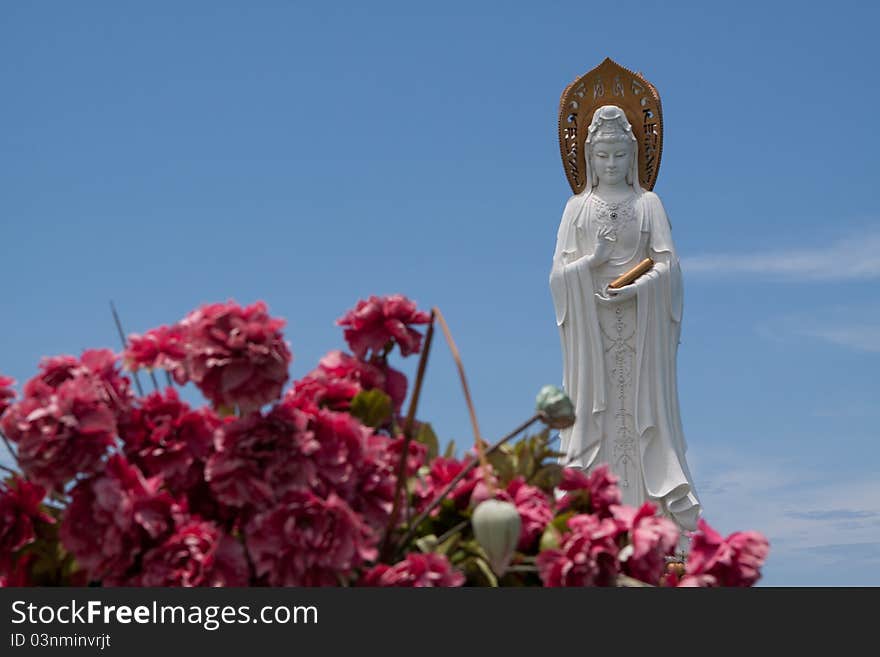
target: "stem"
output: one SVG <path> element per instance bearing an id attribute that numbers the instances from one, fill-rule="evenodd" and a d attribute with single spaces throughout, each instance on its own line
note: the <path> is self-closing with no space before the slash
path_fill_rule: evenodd
<path id="1" fill-rule="evenodd" d="M 154 387 L 154 392 L 159 392 L 159 387 L 155 374 L 151 368 L 149 371 L 149 375 L 151 380 Z"/>
<path id="2" fill-rule="evenodd" d="M 470 393 L 466 378 L 462 361 L 459 352 L 443 315 L 439 308 L 434 308 L 434 312 L 440 324 L 458 370 L 473 429 L 476 449 L 478 459 L 483 467 L 483 472 L 486 484 L 490 491 L 494 491 L 494 484 L 491 479 L 483 443 L 480 433 L 474 406 Z"/>
<path id="3" fill-rule="evenodd" d="M 472 458 L 468 464 L 460 471 L 434 499 L 416 518 L 409 527 L 406 533 L 396 546 L 398 552 L 410 541 L 415 534 L 419 526 L 453 489 L 466 475 L 480 463 L 480 458 Z M 537 413 L 492 445 L 489 449 L 485 451 L 484 458 L 493 453 L 502 446 L 537 421 L 542 418 L 543 413 Z"/>
<path id="4" fill-rule="evenodd" d="M 4 465 L 0 464 L 0 469 L 14 475 L 18 474 L 18 471 L 15 470 Z"/>
<path id="5" fill-rule="evenodd" d="M 457 532 L 465 528 L 469 524 L 470 520 L 464 520 L 448 530 L 443 534 L 437 538 L 438 545 L 441 544 Z"/>
<path id="6" fill-rule="evenodd" d="M 425 344 L 421 354 L 411 400 L 404 427 L 404 433 L 407 437 L 411 436 L 412 428 L 420 398 L 421 389 L 427 365 L 429 354 L 433 339 L 435 312 L 432 310 L 430 323 L 427 330 L 425 340 Z"/>
<path id="7" fill-rule="evenodd" d="M 110 301 L 111 310 L 119 337 L 122 344 L 123 350 L 127 349 L 127 342 L 117 310 L 113 301 Z M 133 371 L 133 378 L 140 397 L 144 396 L 143 388 L 139 379 L 137 371 Z"/>
<path id="8" fill-rule="evenodd" d="M 538 571 L 537 567 L 532 565 L 511 565 L 506 568 L 507 572 L 535 573 L 539 572 Z"/>
<path id="9" fill-rule="evenodd" d="M 384 554 L 388 548 L 390 535 L 396 524 L 400 506 L 401 494 L 406 478 L 406 466 L 408 459 L 408 452 L 412 439 L 412 427 L 417 409 L 433 336 L 434 324 L 434 312 L 432 311 L 430 323 L 427 330 L 424 347 L 421 354 L 411 400 L 404 428 L 404 436 L 401 455 L 397 470 L 397 476 L 393 498 L 393 504 L 388 523 L 385 530 L 381 547 L 380 554 Z M 409 516 L 409 505 L 405 500 L 406 508 L 406 515 Z M 406 501 L 406 495 L 403 496 Z"/>

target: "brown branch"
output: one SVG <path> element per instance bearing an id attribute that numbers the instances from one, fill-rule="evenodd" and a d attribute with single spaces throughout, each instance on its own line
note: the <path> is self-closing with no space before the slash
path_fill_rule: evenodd
<path id="1" fill-rule="evenodd" d="M 426 332 L 425 343 L 420 358 L 415 381 L 411 400 L 404 427 L 404 435 L 411 438 L 412 429 L 420 398 L 421 390 L 433 339 L 434 327 L 435 311 L 432 309 L 430 323 Z"/>
<path id="2" fill-rule="evenodd" d="M 461 357 L 442 313 L 437 307 L 433 309 L 440 324 L 447 342 L 456 364 L 459 374 L 463 391 L 467 405 L 474 434 L 475 447 L 480 464 L 484 466 L 483 472 L 489 491 L 493 490 L 494 486 L 489 475 L 489 470 L 483 443 L 480 433 L 474 406 L 470 393 Z"/>
<path id="3" fill-rule="evenodd" d="M 406 500 L 406 493 L 401 495 L 406 479 L 406 468 L 408 460 L 409 448 L 412 441 L 412 428 L 420 397 L 423 379 L 425 374 L 434 332 L 434 311 L 431 312 L 431 320 L 426 333 L 425 343 L 421 353 L 409 408 L 404 427 L 404 435 L 401 454 L 397 470 L 397 476 L 393 498 L 393 505 L 383 537 L 380 554 L 384 554 L 390 544 L 390 536 L 396 524 L 400 506 L 401 496 L 405 501 L 408 516 L 408 504 Z"/>
<path id="4" fill-rule="evenodd" d="M 111 310 L 120 340 L 122 344 L 123 350 L 127 349 L 127 342 L 119 316 L 117 310 L 113 301 L 111 299 L 110 304 Z M 139 379 L 137 371 L 133 371 L 132 373 L 135 384 L 139 394 L 142 398 L 144 395 L 143 389 Z"/>

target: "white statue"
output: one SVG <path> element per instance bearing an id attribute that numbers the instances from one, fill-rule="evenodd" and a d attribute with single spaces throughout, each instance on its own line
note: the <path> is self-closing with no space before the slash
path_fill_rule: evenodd
<path id="1" fill-rule="evenodd" d="M 682 279 L 669 222 L 659 197 L 640 184 L 639 141 L 623 108 L 608 103 L 593 111 L 587 134 L 581 136 L 583 190 L 568 199 L 559 228 L 550 283 L 562 345 L 564 389 L 574 403 L 577 416 L 574 426 L 561 431 L 563 462 L 585 470 L 605 462 L 618 477 L 624 503 L 638 506 L 650 499 L 684 529 L 694 530 L 701 510 L 685 458 L 686 447 L 679 410 L 676 376 L 676 358 L 682 319 Z M 610 290 L 609 283 L 647 258 L 653 259 L 655 265 L 632 284 Z M 649 138 L 656 137 L 656 131 L 648 130 Z M 659 164 L 659 149 L 652 177 Z"/>

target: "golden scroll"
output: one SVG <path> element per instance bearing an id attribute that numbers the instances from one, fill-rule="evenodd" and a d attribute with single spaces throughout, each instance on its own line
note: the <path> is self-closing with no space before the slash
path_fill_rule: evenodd
<path id="1" fill-rule="evenodd" d="M 638 279 L 641 276 L 651 270 L 655 262 L 650 258 L 646 258 L 633 268 L 620 276 L 608 285 L 609 288 L 616 289 L 623 287 L 632 283 Z"/>

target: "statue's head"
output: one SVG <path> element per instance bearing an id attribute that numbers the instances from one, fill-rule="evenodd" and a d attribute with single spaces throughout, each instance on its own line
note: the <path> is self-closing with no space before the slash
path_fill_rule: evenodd
<path id="1" fill-rule="evenodd" d="M 601 182 L 616 185 L 624 181 L 629 185 L 633 185 L 633 177 L 637 176 L 636 161 L 636 138 L 623 110 L 615 105 L 608 105 L 598 108 L 594 113 L 585 142 L 586 154 L 592 187 Z"/>

